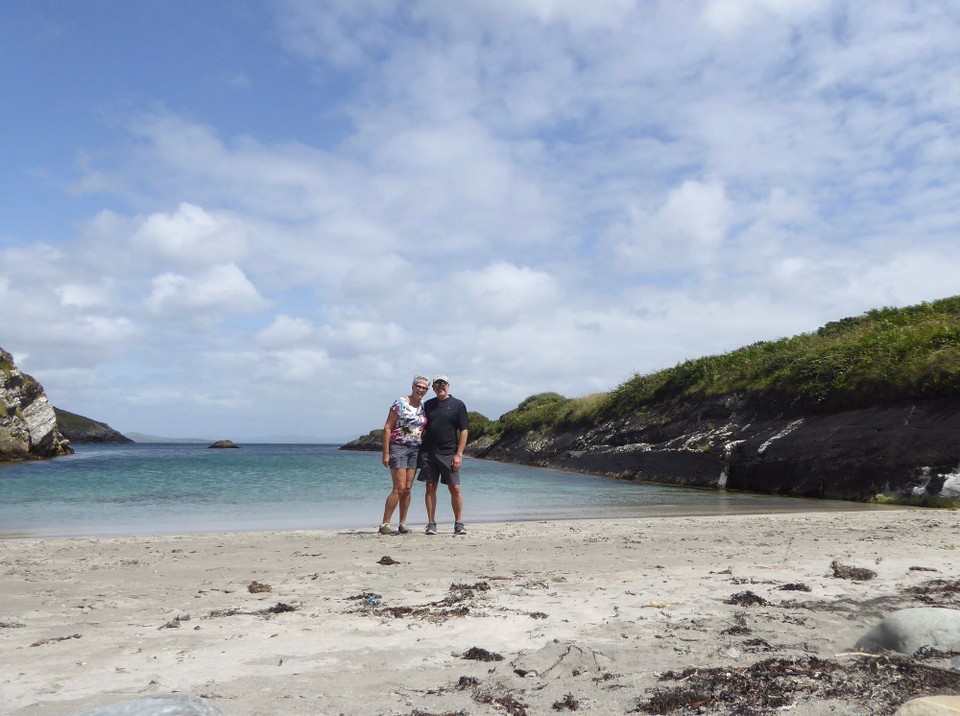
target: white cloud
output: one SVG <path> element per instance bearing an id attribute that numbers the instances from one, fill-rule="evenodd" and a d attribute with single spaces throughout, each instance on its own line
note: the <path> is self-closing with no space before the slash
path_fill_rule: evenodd
<path id="1" fill-rule="evenodd" d="M 194 311 L 208 314 L 213 311 L 237 312 L 244 313 L 263 309 L 266 303 L 252 283 L 247 279 L 242 270 L 232 263 L 212 267 L 208 272 L 192 277 L 174 273 L 165 273 L 153 278 L 151 293 L 145 302 L 147 309 L 156 314 L 175 315 L 189 315 Z"/>
<path id="2" fill-rule="evenodd" d="M 617 254 L 636 268 L 646 271 L 659 269 L 678 270 L 690 269 L 710 262 L 727 237 L 735 213 L 722 183 L 687 180 L 668 194 L 663 205 L 647 215 L 640 210 L 635 211 L 628 226 L 623 230 L 627 235 L 616 244 Z"/>
<path id="3" fill-rule="evenodd" d="M 826 4 L 826 0 L 710 0 L 703 9 L 703 18 L 708 24 L 724 33 L 734 33 L 753 23 L 769 22 L 772 16 L 787 20 L 798 19 L 815 13 Z"/>
<path id="4" fill-rule="evenodd" d="M 315 335 L 315 328 L 307 321 L 285 315 L 278 315 L 270 326 L 259 331 L 256 336 L 257 342 L 262 345 L 274 347 L 281 346 L 296 345 L 310 338 Z"/>
<path id="5" fill-rule="evenodd" d="M 541 320 L 555 310 L 559 292 L 557 281 L 545 272 L 503 262 L 497 262 L 479 270 L 459 272 L 453 277 L 453 284 L 460 287 L 459 305 L 452 301 L 446 309 L 455 312 L 459 319 L 483 325 L 509 326 L 515 324 L 524 316 L 535 316 Z M 432 297 L 438 305 L 444 300 L 439 292 Z"/>
<path id="6" fill-rule="evenodd" d="M 259 372 L 272 379 L 280 380 L 298 387 L 304 382 L 321 379 L 330 362 L 328 354 L 322 350 L 293 350 L 291 351 L 276 351 L 268 353 L 265 360 L 266 370 L 263 366 Z"/>
<path id="7" fill-rule="evenodd" d="M 131 240 L 148 254 L 156 254 L 179 265 L 189 265 L 221 263 L 240 260 L 246 253 L 246 231 L 241 223 L 224 214 L 212 215 L 201 208 L 187 202 L 182 202 L 176 212 L 159 212 L 146 217 L 134 233 Z"/>
<path id="8" fill-rule="evenodd" d="M 54 288 L 60 297 L 61 304 L 64 306 L 84 309 L 108 304 L 111 298 L 110 292 L 101 286 L 94 286 L 74 283 L 70 283 Z"/>
<path id="9" fill-rule="evenodd" d="M 365 356 L 374 356 L 382 352 L 390 353 L 401 347 L 406 347 L 409 339 L 402 326 L 394 322 L 380 322 L 345 316 L 337 316 L 332 323 L 321 328 L 322 343 L 331 357 L 340 360 L 351 360 Z"/>

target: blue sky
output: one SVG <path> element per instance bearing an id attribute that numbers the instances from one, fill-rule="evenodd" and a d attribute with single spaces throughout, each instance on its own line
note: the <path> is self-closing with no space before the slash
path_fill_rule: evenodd
<path id="1" fill-rule="evenodd" d="M 417 373 L 446 373 L 469 407 L 494 418 L 537 391 L 585 395 L 684 360 L 807 331 L 871 308 L 914 304 L 960 293 L 960 75 L 960 9 L 949 1 L 864 3 L 817 0 L 602 0 L 491 0 L 207 1 L 0 2 L 0 345 L 43 384 L 52 403 L 127 432 L 247 440 L 273 436 L 341 440 L 382 425 L 388 406 Z"/>

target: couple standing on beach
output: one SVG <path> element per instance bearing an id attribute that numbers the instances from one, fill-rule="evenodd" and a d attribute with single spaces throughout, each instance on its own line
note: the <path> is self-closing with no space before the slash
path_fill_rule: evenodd
<path id="1" fill-rule="evenodd" d="M 399 534 L 410 533 L 406 521 L 416 469 L 420 468 L 419 480 L 425 482 L 425 504 L 428 523 L 425 530 L 426 535 L 437 535 L 436 513 L 438 484 L 442 481 L 448 488 L 455 520 L 454 533 L 462 536 L 467 533 L 462 518 L 463 505 L 459 472 L 468 437 L 469 421 L 465 404 L 450 394 L 450 384 L 446 375 L 437 375 L 431 384 L 436 397 L 423 401 L 430 386 L 426 377 L 419 375 L 413 379 L 411 394 L 397 399 L 390 408 L 384 428 L 382 463 L 391 470 L 393 488 L 386 501 L 379 534 L 393 534 L 389 524 L 395 509 L 399 506 Z"/>

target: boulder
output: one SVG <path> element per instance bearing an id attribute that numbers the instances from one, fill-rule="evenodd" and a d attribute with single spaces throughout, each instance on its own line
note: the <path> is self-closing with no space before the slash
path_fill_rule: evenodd
<path id="1" fill-rule="evenodd" d="M 899 610 L 890 615 L 859 639 L 855 646 L 858 650 L 874 652 L 886 649 L 912 656 L 922 647 L 930 647 L 943 652 L 960 651 L 960 610 L 936 607 L 920 607 Z"/>
<path id="2" fill-rule="evenodd" d="M 198 698 L 184 695 L 167 694 L 144 697 L 122 702 L 76 714 L 75 716 L 222 716 L 222 711 Z"/>
<path id="3" fill-rule="evenodd" d="M 895 716 L 960 716 L 960 696 L 941 695 L 943 696 L 933 696 L 914 699 L 904 704 L 895 712 Z"/>
<path id="4" fill-rule="evenodd" d="M 68 441 L 59 431 L 55 412 L 44 393 L 41 385 L 29 375 L 23 373 L 18 369 L 9 353 L 0 348 L 0 461 L 55 457 L 73 453 Z"/>

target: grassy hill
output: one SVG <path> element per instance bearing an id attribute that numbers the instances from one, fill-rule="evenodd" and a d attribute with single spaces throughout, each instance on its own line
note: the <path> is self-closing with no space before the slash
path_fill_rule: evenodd
<path id="1" fill-rule="evenodd" d="M 471 438 L 490 437 L 537 428 L 587 424 L 642 413 L 654 405 L 735 394 L 776 411 L 823 414 L 851 408 L 898 403 L 911 400 L 960 395 L 960 296 L 904 308 L 883 308 L 827 324 L 815 332 L 772 341 L 759 342 L 725 354 L 686 361 L 674 367 L 634 377 L 609 392 L 570 399 L 553 392 L 533 395 L 495 421 L 487 421 Z"/>
<path id="2" fill-rule="evenodd" d="M 132 443 L 133 441 L 104 423 L 55 407 L 54 409 L 57 419 L 58 428 L 63 435 L 73 443 Z"/>

